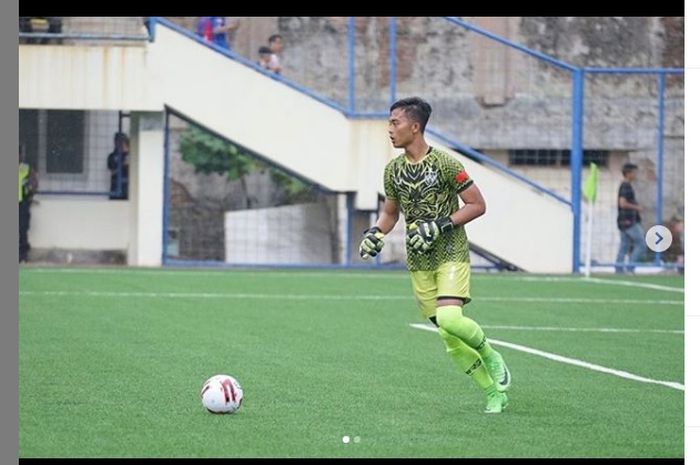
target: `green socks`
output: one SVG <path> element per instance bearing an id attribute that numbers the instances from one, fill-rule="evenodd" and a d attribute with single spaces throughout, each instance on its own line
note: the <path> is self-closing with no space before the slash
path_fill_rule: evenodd
<path id="1" fill-rule="evenodd" d="M 439 327 L 450 334 L 459 338 L 467 345 L 478 352 L 481 358 L 487 358 L 494 352 L 487 340 L 482 329 L 475 321 L 467 317 L 463 316 L 461 307 L 454 305 L 437 307 L 436 317 Z"/>
<path id="2" fill-rule="evenodd" d="M 441 328 L 438 328 L 438 332 L 444 341 L 446 348 L 448 354 L 460 371 L 464 372 L 471 376 L 480 387 L 485 390 L 490 387 L 496 388 L 494 381 L 487 370 L 479 353 L 467 345 L 459 338 L 452 335 Z"/>

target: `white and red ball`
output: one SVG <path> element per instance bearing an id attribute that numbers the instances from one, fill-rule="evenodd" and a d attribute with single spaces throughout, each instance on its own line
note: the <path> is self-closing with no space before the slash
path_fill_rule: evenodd
<path id="1" fill-rule="evenodd" d="M 228 375 L 220 374 L 210 377 L 204 384 L 201 391 L 201 397 L 203 406 L 211 413 L 234 413 L 240 408 L 243 398 L 243 390 L 240 384 L 236 379 Z"/>

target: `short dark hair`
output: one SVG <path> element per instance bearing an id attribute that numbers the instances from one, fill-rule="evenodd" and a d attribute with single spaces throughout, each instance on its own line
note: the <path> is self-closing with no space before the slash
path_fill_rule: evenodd
<path id="1" fill-rule="evenodd" d="M 418 97 L 409 97 L 397 101 L 390 106 L 390 113 L 396 109 L 403 109 L 407 116 L 414 121 L 419 123 L 422 134 L 424 132 L 432 110 L 431 106 L 424 100 Z"/>
<path id="2" fill-rule="evenodd" d="M 268 43 L 271 43 L 278 39 L 282 39 L 282 36 L 279 34 L 272 34 L 268 39 Z"/>
<path id="3" fill-rule="evenodd" d="M 262 46 L 258 49 L 258 53 L 262 55 L 263 54 L 272 54 L 272 50 L 268 47 L 266 46 Z"/>
<path id="4" fill-rule="evenodd" d="M 114 143 L 116 144 L 123 141 L 127 143 L 129 143 L 129 138 L 125 133 L 121 132 L 116 132 L 114 135 Z"/>
<path id="5" fill-rule="evenodd" d="M 623 166 L 622 171 L 623 175 L 625 175 L 630 172 L 638 169 L 638 167 L 636 164 L 630 163 L 625 163 Z"/>

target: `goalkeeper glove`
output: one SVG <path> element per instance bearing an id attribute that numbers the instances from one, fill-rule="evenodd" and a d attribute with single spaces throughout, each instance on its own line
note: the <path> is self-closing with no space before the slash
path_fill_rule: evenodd
<path id="1" fill-rule="evenodd" d="M 361 259 L 366 259 L 377 256 L 383 247 L 384 243 L 383 240 L 384 235 L 378 227 L 375 226 L 364 231 L 364 237 L 360 244 L 359 251 Z"/>
<path id="2" fill-rule="evenodd" d="M 430 249 L 436 240 L 440 235 L 452 230 L 455 226 L 449 217 L 445 217 L 434 221 L 430 221 L 426 222 L 420 221 L 413 223 L 409 226 L 407 237 L 407 244 L 414 250 L 419 253 L 423 253 Z"/>

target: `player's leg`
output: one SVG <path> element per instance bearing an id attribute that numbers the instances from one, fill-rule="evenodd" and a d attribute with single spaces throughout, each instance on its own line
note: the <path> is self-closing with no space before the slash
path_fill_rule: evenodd
<path id="1" fill-rule="evenodd" d="M 485 390 L 494 385 L 494 381 L 485 367 L 482 359 L 478 352 L 468 346 L 460 339 L 441 328 L 438 328 L 438 332 L 442 339 L 445 345 L 447 353 L 457 367 L 459 371 L 467 374 L 472 377 L 479 387 Z"/>
<path id="2" fill-rule="evenodd" d="M 479 353 L 491 375 L 496 382 L 499 390 L 504 391 L 510 387 L 511 381 L 510 373 L 500 353 L 493 349 L 489 343 L 482 329 L 477 322 L 463 315 L 462 310 L 462 305 L 470 301 L 470 268 L 469 263 L 461 262 L 448 262 L 440 266 L 437 271 L 437 279 L 438 291 L 436 316 L 438 325 L 449 333 L 457 337 Z"/>
<path id="3" fill-rule="evenodd" d="M 445 344 L 447 353 L 461 372 L 469 374 L 481 388 L 486 388 L 494 382 L 483 366 L 480 355 L 457 337 L 438 327 L 438 332 Z M 431 271 L 418 271 L 410 273 L 414 295 L 423 316 L 437 326 L 436 317 L 436 302 L 437 294 L 436 273 Z"/>
<path id="4" fill-rule="evenodd" d="M 29 249 L 28 237 L 29 221 L 29 210 L 30 206 L 29 201 L 25 200 L 19 203 L 19 262 L 26 262 Z"/>
<path id="5" fill-rule="evenodd" d="M 500 413 L 507 404 L 507 398 L 504 393 L 500 393 L 497 386 L 487 369 L 479 353 L 464 343 L 461 339 L 438 327 L 438 332 L 444 342 L 447 353 L 460 372 L 468 374 L 487 395 L 487 413 Z M 437 302 L 436 272 L 412 272 L 411 277 L 414 295 L 423 315 L 437 326 L 436 308 Z"/>

